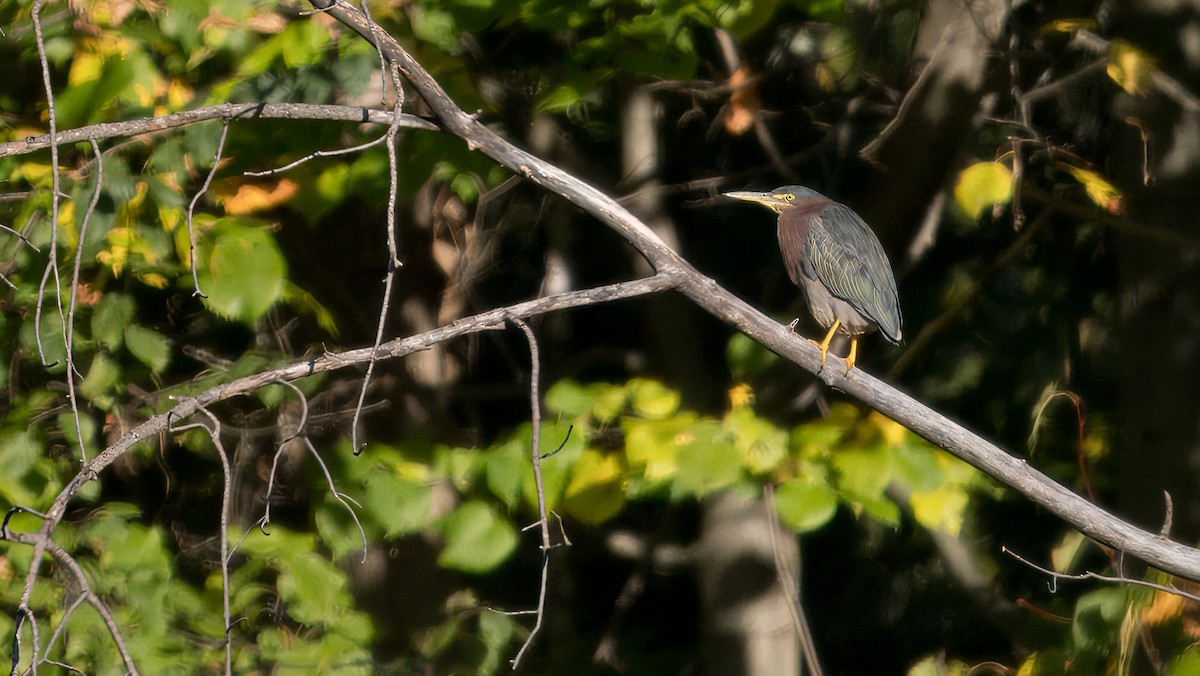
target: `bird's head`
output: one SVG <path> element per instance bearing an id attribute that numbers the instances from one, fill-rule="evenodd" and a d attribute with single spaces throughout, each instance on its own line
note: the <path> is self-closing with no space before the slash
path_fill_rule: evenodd
<path id="1" fill-rule="evenodd" d="M 788 206 L 798 201 L 815 199 L 828 200 L 825 196 L 807 187 L 795 185 L 781 187 L 767 192 L 742 191 L 723 193 L 727 197 L 757 203 L 767 207 L 778 213 L 782 212 Z"/>

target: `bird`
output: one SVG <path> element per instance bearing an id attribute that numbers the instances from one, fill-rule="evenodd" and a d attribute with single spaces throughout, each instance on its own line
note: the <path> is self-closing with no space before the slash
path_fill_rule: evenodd
<path id="1" fill-rule="evenodd" d="M 821 349 L 821 365 L 825 366 L 831 340 L 839 330 L 850 337 L 850 349 L 846 361 L 846 376 L 853 369 L 857 356 L 857 342 L 860 335 L 877 330 L 892 343 L 899 344 L 903 336 L 902 318 L 896 282 L 890 263 L 877 237 L 864 220 L 848 207 L 804 186 L 787 185 L 768 192 L 741 191 L 724 193 L 726 197 L 760 204 L 778 213 L 777 233 L 781 254 L 790 279 L 801 289 L 812 315 L 828 332 L 820 343 L 811 339 Z M 792 321 L 788 328 L 794 330 L 799 319 Z"/>

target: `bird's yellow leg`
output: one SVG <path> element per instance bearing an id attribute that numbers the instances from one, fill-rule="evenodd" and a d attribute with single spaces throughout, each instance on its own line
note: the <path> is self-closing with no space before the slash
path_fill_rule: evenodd
<path id="1" fill-rule="evenodd" d="M 821 351 L 821 363 L 823 367 L 825 364 L 830 344 L 837 330 L 840 326 L 840 319 L 836 319 L 822 342 L 818 344 Z"/>
<path id="2" fill-rule="evenodd" d="M 846 359 L 846 369 L 845 374 L 848 374 L 854 366 L 856 359 L 858 336 L 851 336 L 851 343 L 849 353 Z"/>

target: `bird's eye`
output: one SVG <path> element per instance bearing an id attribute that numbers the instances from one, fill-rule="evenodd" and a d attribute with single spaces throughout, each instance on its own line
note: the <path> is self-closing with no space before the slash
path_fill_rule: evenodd
<path id="1" fill-rule="evenodd" d="M 795 198 L 794 194 L 788 193 L 783 196 L 783 199 L 788 202 L 792 202 Z"/>

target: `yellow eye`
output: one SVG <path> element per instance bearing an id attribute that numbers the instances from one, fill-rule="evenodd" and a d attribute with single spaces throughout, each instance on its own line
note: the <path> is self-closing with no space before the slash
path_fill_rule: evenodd
<path id="1" fill-rule="evenodd" d="M 782 196 L 784 200 L 788 202 L 792 202 L 795 198 L 794 194 L 789 193 Z"/>

